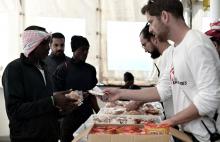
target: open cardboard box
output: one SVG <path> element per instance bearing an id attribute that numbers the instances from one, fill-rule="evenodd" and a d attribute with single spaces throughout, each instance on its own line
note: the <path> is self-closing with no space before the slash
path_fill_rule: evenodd
<path id="1" fill-rule="evenodd" d="M 94 125 L 102 126 L 106 124 L 94 124 L 93 126 L 87 129 L 77 136 L 72 142 L 76 142 L 80 140 L 82 138 L 87 136 L 88 138 L 87 142 L 170 142 L 171 136 L 174 136 L 178 138 L 184 142 L 193 142 L 189 136 L 184 133 L 173 128 L 170 128 L 170 134 L 158 135 L 147 135 L 127 134 L 91 134 L 90 132 Z"/>

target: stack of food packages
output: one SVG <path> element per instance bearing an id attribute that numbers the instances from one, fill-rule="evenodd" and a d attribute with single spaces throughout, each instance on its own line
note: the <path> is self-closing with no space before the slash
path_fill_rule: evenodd
<path id="1" fill-rule="evenodd" d="M 101 109 L 99 113 L 97 115 L 93 115 L 91 118 L 95 124 L 105 124 L 103 125 L 94 125 L 90 132 L 92 134 L 141 134 L 158 134 L 168 134 L 169 132 L 169 126 L 165 125 L 161 125 L 159 124 L 161 120 L 161 114 L 163 113 L 162 106 L 158 103 L 147 103 L 138 108 L 137 110 L 127 111 L 125 106 L 130 102 L 126 101 L 116 101 L 118 102 L 111 103 L 107 103 L 105 107 Z"/>
<path id="2" fill-rule="evenodd" d="M 127 134 L 144 135 L 164 135 L 169 134 L 169 126 L 164 124 L 158 124 L 150 122 L 147 122 L 142 125 L 118 125 L 114 124 L 106 125 L 94 125 L 90 132 L 90 134 Z"/>
<path id="3" fill-rule="evenodd" d="M 100 114 L 96 115 L 91 115 L 93 116 L 89 118 L 92 119 L 92 123 L 93 122 L 96 124 L 143 124 L 147 122 L 155 123 L 159 123 L 161 120 L 159 116 L 145 115 L 115 115 L 103 114 Z M 89 121 L 91 122 L 91 120 Z"/>
<path id="4" fill-rule="evenodd" d="M 126 106 L 131 102 L 129 101 L 117 101 L 115 102 L 107 103 L 105 107 L 100 110 L 99 114 L 103 114 L 120 115 L 151 115 L 160 116 L 163 112 L 162 105 L 158 102 L 149 103 L 145 103 L 135 110 L 128 111 L 126 110 Z"/>

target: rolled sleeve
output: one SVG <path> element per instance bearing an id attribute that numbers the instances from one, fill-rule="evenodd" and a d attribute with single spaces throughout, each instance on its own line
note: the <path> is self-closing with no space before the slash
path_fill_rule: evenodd
<path id="1" fill-rule="evenodd" d="M 193 102 L 196 107 L 198 110 L 200 115 L 202 116 L 207 114 L 211 112 L 215 112 L 218 108 L 220 103 L 220 86 L 219 82 L 217 78 L 213 78 L 213 80 L 208 83 L 204 83 L 200 85 L 200 90 L 198 95 L 197 95 L 193 98 Z"/>
<path id="2" fill-rule="evenodd" d="M 192 48 L 188 51 L 190 56 L 189 56 L 188 60 L 190 61 L 191 71 L 193 75 L 193 79 L 195 80 L 197 88 L 198 88 L 198 94 L 194 96 L 193 101 L 194 104 L 198 110 L 199 114 L 202 116 L 216 111 L 220 103 L 220 78 L 219 74 L 220 70 L 220 64 L 218 55 L 214 48 L 208 47 L 203 48 L 203 47 L 198 46 L 194 48 Z M 198 57 L 202 57 L 203 58 L 198 58 Z"/>

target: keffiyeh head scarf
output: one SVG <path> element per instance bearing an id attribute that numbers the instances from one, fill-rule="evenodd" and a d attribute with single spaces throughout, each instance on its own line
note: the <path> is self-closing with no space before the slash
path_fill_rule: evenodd
<path id="1" fill-rule="evenodd" d="M 38 47 L 40 43 L 44 40 L 48 39 L 52 35 L 43 31 L 35 30 L 26 30 L 28 31 L 24 31 L 22 35 L 23 45 L 23 52 L 26 57 L 28 57 L 31 52 Z"/>
<path id="2" fill-rule="evenodd" d="M 210 24 L 211 29 L 205 32 L 205 34 L 209 36 L 211 39 L 213 37 L 219 40 L 220 40 L 220 21 L 215 22 Z"/>

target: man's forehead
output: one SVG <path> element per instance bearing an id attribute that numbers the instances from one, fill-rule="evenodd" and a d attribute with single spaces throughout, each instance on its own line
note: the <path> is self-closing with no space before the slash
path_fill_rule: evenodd
<path id="1" fill-rule="evenodd" d="M 146 12 L 145 14 L 147 21 L 151 20 L 153 17 L 150 15 L 148 15 L 150 14 Z"/>
<path id="2" fill-rule="evenodd" d="M 140 36 L 140 40 L 141 42 L 145 42 L 146 40 L 143 35 L 142 33 Z"/>
<path id="3" fill-rule="evenodd" d="M 142 33 L 139 35 L 140 39 L 143 39 L 144 37 L 143 33 Z"/>
<path id="4" fill-rule="evenodd" d="M 54 38 L 53 37 L 52 42 L 65 42 L 65 39 L 63 38 Z"/>

